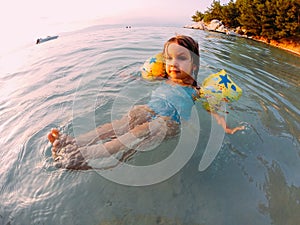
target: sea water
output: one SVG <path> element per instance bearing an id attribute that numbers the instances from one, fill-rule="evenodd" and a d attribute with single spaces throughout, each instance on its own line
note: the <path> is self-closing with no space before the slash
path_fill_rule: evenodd
<path id="1" fill-rule="evenodd" d="M 300 224 L 300 148 L 300 110 L 299 89 L 300 60 L 299 56 L 251 40 L 198 30 L 191 30 L 178 27 L 111 27 L 97 26 L 61 35 L 58 39 L 38 45 L 33 43 L 1 57 L 0 72 L 0 142 L 2 147 L 0 161 L 0 224 L 87 224 L 91 225 L 106 224 L 186 224 L 225 225 L 254 224 L 258 225 L 273 224 Z M 218 135 L 212 128 L 213 120 L 199 102 L 195 104 L 197 124 L 188 128 L 185 138 L 190 140 L 178 149 L 182 156 L 192 148 L 191 153 L 184 162 L 173 161 L 169 166 L 180 164 L 176 171 L 153 183 L 135 185 L 142 178 L 137 169 L 134 173 L 125 173 L 128 185 L 105 177 L 105 170 L 73 171 L 55 168 L 51 155 L 51 147 L 47 139 L 47 134 L 53 126 L 70 135 L 76 136 L 102 124 L 121 117 L 132 105 L 145 102 L 157 82 L 147 82 L 141 79 L 139 70 L 147 58 L 161 51 L 165 41 L 176 34 L 191 35 L 200 45 L 200 69 L 198 77 L 199 84 L 208 75 L 224 68 L 231 77 L 244 91 L 240 100 L 226 107 L 226 118 L 230 126 L 244 125 L 246 129 L 233 135 Z M 154 164 L 169 157 L 180 141 L 176 139 L 161 143 L 154 151 L 136 154 L 126 163 L 138 166 Z M 206 169 L 199 170 L 199 164 L 207 148 L 209 140 L 219 142 L 219 150 Z M 164 174 L 168 169 L 163 167 L 155 173 L 149 173 L 147 177 Z M 117 168 L 121 171 L 125 167 L 121 164 L 109 171 Z"/>

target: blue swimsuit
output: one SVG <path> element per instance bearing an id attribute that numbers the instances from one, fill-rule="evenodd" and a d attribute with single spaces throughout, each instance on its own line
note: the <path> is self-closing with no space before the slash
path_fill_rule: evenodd
<path id="1" fill-rule="evenodd" d="M 171 117 L 171 119 L 179 123 L 183 117 L 184 120 L 189 120 L 192 108 L 194 104 L 194 97 L 198 96 L 197 91 L 193 87 L 187 86 L 183 86 L 176 84 L 168 84 L 164 82 L 157 89 L 152 92 L 151 99 L 147 105 L 157 114 L 161 116 L 166 116 Z"/>

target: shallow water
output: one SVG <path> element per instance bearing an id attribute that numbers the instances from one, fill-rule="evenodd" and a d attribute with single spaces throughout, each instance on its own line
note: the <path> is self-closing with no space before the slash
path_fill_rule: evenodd
<path id="1" fill-rule="evenodd" d="M 260 225 L 268 224 L 300 224 L 300 148 L 300 109 L 299 90 L 300 58 L 290 53 L 253 41 L 219 34 L 173 27 L 134 27 L 130 29 L 122 28 L 93 27 L 88 29 L 62 35 L 56 40 L 23 48 L 1 58 L 0 71 L 0 141 L 2 148 L 0 160 L 0 224 L 177 224 L 225 225 L 252 224 Z M 119 116 L 126 112 L 129 103 L 146 100 L 148 91 L 159 84 L 146 82 L 140 79 L 138 71 L 147 58 L 161 50 L 164 42 L 176 33 L 191 35 L 199 42 L 201 50 L 201 66 L 198 79 L 199 83 L 209 74 L 225 69 L 243 90 L 243 96 L 228 109 L 227 121 L 231 125 L 245 124 L 247 130 L 231 135 L 213 138 L 221 141 L 220 151 L 206 170 L 199 171 L 198 166 L 207 147 L 208 139 L 213 135 L 211 118 L 200 105 L 196 103 L 197 115 L 201 125 L 199 139 L 191 134 L 187 138 L 198 140 L 195 147 L 188 141 L 183 151 L 196 147 L 192 157 L 171 177 L 155 184 L 146 186 L 123 185 L 104 178 L 98 170 L 82 171 L 69 171 L 56 168 L 53 164 L 50 148 L 46 135 L 52 127 L 58 127 L 66 133 L 76 135 Z M 158 147 L 156 151 L 137 155 L 131 160 L 132 164 L 151 164 L 168 156 L 179 140 L 171 140 Z M 126 175 L 135 179 L 140 178 L 135 174 Z"/>

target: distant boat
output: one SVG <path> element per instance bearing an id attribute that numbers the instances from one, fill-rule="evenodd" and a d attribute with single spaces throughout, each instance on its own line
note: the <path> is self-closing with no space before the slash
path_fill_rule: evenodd
<path id="1" fill-rule="evenodd" d="M 38 44 L 51 40 L 59 38 L 58 37 L 58 35 L 54 35 L 56 36 L 48 36 L 44 38 L 38 38 L 36 42 L 36 44 Z"/>

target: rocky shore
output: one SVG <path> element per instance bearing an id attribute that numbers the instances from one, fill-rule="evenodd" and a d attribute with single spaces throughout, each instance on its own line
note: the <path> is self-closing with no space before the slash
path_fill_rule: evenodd
<path id="1" fill-rule="evenodd" d="M 246 31 L 246 30 L 241 29 L 240 27 L 234 28 L 228 28 L 223 25 L 221 21 L 217 20 L 213 20 L 209 23 L 205 23 L 202 21 L 197 22 L 187 25 L 184 26 L 184 28 L 193 29 L 197 29 L 223 33 L 228 35 L 241 37 L 254 40 L 259 41 L 284 50 L 291 52 L 300 56 L 300 37 L 282 38 L 284 39 L 276 40 L 267 40 L 266 38 L 254 36 L 249 36 L 245 35 Z"/>

